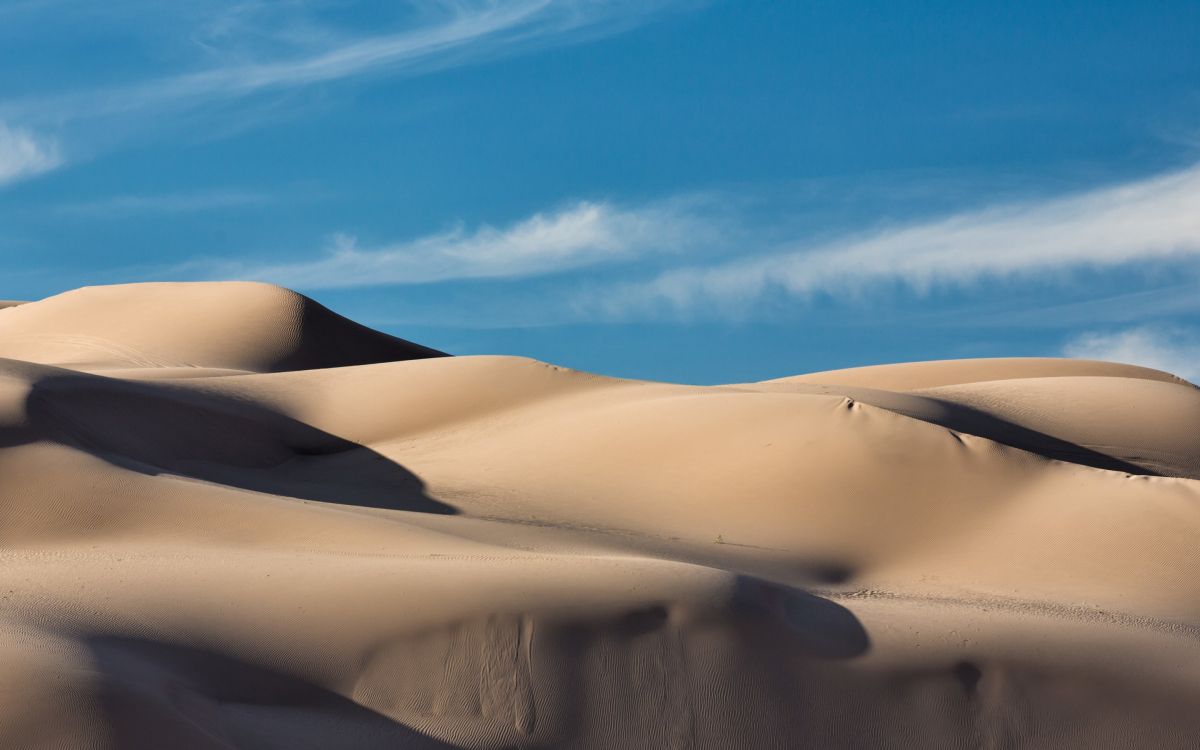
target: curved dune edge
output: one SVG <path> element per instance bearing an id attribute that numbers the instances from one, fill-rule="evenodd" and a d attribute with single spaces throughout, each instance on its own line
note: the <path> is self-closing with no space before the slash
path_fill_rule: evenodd
<path id="1" fill-rule="evenodd" d="M 1054 377 L 1115 377 L 1152 380 L 1191 385 L 1186 381 L 1169 373 L 1135 365 L 1091 360 L 1029 357 L 1025 358 L 984 358 L 903 363 L 867 366 L 793 376 L 763 382 L 770 383 L 812 383 L 869 387 L 901 391 L 906 391 L 990 381 Z"/>
<path id="2" fill-rule="evenodd" d="M 284 289 L 248 284 L 171 284 L 92 288 L 0 311 L 0 746 L 129 748 L 1016 747 L 1191 747 L 1200 730 L 1200 561 L 1199 390 L 1165 373 L 1124 365 L 1063 360 L 978 360 L 862 368 L 751 384 L 699 387 L 610 379 L 517 357 L 451 357 L 362 327 Z"/>
<path id="3" fill-rule="evenodd" d="M 155 283 L 84 287 L 33 303 L 10 307 L 0 315 L 0 357 L 31 360 L 91 370 L 139 368 L 204 368 L 264 372 L 333 367 L 441 356 L 440 352 L 375 331 L 340 316 L 308 298 L 281 287 L 251 282 L 197 282 L 189 283 Z"/>

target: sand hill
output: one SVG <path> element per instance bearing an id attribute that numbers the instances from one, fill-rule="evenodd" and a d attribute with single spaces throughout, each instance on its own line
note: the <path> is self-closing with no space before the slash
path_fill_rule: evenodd
<path id="1" fill-rule="evenodd" d="M 26 304 L 0 304 L 0 748 L 286 749 L 457 748 L 1053 748 L 1196 747 L 1200 718 L 1200 390 L 1163 372 L 1110 363 L 1039 359 L 916 363 L 814 374 L 767 382 L 705 387 L 613 380 L 516 357 L 453 357 L 367 329 L 289 291 L 259 284 L 149 284 L 85 289 Z"/>

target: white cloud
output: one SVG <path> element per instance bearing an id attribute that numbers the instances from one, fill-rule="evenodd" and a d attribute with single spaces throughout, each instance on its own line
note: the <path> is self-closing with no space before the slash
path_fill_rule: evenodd
<path id="1" fill-rule="evenodd" d="M 540 213 L 503 228 L 485 225 L 470 232 L 461 227 L 396 244 L 370 249 L 360 248 L 352 236 L 336 236 L 333 249 L 324 257 L 291 263 L 256 266 L 222 263 L 210 269 L 215 277 L 262 280 L 301 289 L 325 289 L 376 285 L 425 283 L 458 279 L 511 278 L 539 275 L 607 262 L 635 259 L 647 254 L 677 251 L 691 244 L 702 244 L 715 231 L 714 224 L 668 204 L 635 210 L 624 209 L 605 203 L 581 202 L 556 212 Z"/>
<path id="2" fill-rule="evenodd" d="M 506 227 L 458 228 L 402 242 L 363 248 L 353 236 L 339 236 L 324 257 L 257 266 L 216 261 L 190 263 L 187 271 L 212 277 L 260 279 L 305 289 L 422 283 L 461 279 L 517 278 L 627 260 L 635 273 L 648 268 L 631 261 L 654 259 L 650 267 L 670 269 L 642 280 L 574 286 L 565 292 L 565 314 L 578 319 L 625 319 L 668 314 L 690 315 L 706 310 L 753 315 L 776 294 L 802 298 L 821 293 L 852 296 L 882 284 L 903 284 L 917 290 L 1006 278 L 1043 279 L 1087 268 L 1104 269 L 1157 261 L 1194 262 L 1200 255 L 1200 166 L 1165 175 L 1046 200 L 970 211 L 935 220 L 809 244 L 778 241 L 778 231 L 750 220 L 746 207 L 732 196 L 693 196 L 633 207 L 584 201 L 558 211 L 541 213 Z M 699 266 L 699 258 L 721 258 Z"/>
<path id="3" fill-rule="evenodd" d="M 241 12 L 247 7 L 255 9 L 264 4 L 234 5 L 199 27 L 191 39 L 219 62 L 202 69 L 120 86 L 7 104 L 5 111 L 27 119 L 75 120 L 150 110 L 195 108 L 215 99 L 231 99 L 265 91 L 293 88 L 380 72 L 396 74 L 469 63 L 537 45 L 619 30 L 678 0 L 649 0 L 637 3 L 582 0 L 443 0 L 419 4 L 418 23 L 390 33 L 362 36 L 320 27 L 302 17 L 303 4 L 278 5 L 261 17 Z M 209 41 L 218 38 L 236 54 L 212 47 Z M 222 38 L 237 35 L 239 42 L 231 44 Z"/>
<path id="4" fill-rule="evenodd" d="M 128 103 L 143 104 L 159 99 L 179 99 L 190 100 L 215 94 L 224 97 L 240 95 L 263 89 L 296 86 L 345 78 L 383 67 L 396 68 L 440 54 L 446 54 L 468 43 L 480 42 L 491 36 L 533 22 L 550 4 L 544 0 L 518 2 L 477 6 L 465 12 L 456 12 L 440 23 L 412 30 L 355 40 L 299 58 L 232 65 L 170 78 L 133 89 Z"/>
<path id="5" fill-rule="evenodd" d="M 8 127 L 4 122 L 0 120 L 0 185 L 49 171 L 59 166 L 62 160 L 58 146 L 53 140 L 36 136 L 27 130 Z"/>
<path id="6" fill-rule="evenodd" d="M 898 282 L 920 291 L 938 285 L 963 285 L 986 279 L 1036 276 L 1089 268 L 1103 269 L 1142 261 L 1193 258 L 1200 254 L 1200 170 L 1200 166 L 1169 174 L 1035 203 L 1003 206 L 806 246 L 800 245 L 704 267 L 677 268 L 650 280 L 625 285 L 583 304 L 615 317 L 657 312 L 690 313 L 704 306 L 751 307 L 773 292 L 803 297 L 816 293 L 851 293 L 878 283 Z"/>
<path id="7" fill-rule="evenodd" d="M 39 129 L 53 128 L 72 140 L 75 154 L 91 155 L 178 121 L 209 138 L 259 124 L 264 112 L 279 113 L 286 102 L 299 107 L 310 98 L 285 100 L 283 95 L 307 87 L 373 75 L 413 76 L 553 45 L 568 44 L 629 29 L 668 7 L 696 4 L 697 0 L 430 0 L 382 6 L 379 28 L 352 28 L 330 22 L 329 3 L 310 0 L 206 0 L 185 6 L 136 0 L 92 4 L 83 0 L 32 0 L 0 11 L 11 16 L 4 33 L 45 34 L 61 18 L 72 18 L 71 33 L 85 38 L 92 28 L 111 33 L 118 29 L 123 43 L 141 44 L 148 59 L 171 60 L 176 70 L 85 89 L 65 89 L 0 101 L 0 184 L 51 169 L 62 163 L 55 143 L 33 137 L 28 130 L 3 129 L 3 122 Z M 197 128 L 185 115 L 219 123 L 216 127 Z"/>
<path id="8" fill-rule="evenodd" d="M 1179 328 L 1165 328 L 1159 329 L 1146 326 L 1116 331 L 1085 333 L 1069 342 L 1063 349 L 1063 355 L 1070 357 L 1111 361 L 1140 365 L 1165 371 L 1194 382 L 1200 381 L 1200 336 L 1195 331 Z"/>

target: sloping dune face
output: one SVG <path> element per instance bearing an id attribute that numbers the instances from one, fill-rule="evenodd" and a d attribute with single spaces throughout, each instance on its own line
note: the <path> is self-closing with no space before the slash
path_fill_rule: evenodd
<path id="1" fill-rule="evenodd" d="M 361 326 L 288 289 L 257 283 L 228 282 L 222 283 L 155 283 L 82 288 L 32 304 L 9 305 L 0 321 L 0 356 L 98 371 L 129 368 L 160 370 L 159 377 L 185 367 L 189 376 L 201 374 L 197 370 L 234 370 L 266 372 L 333 367 L 434 357 L 442 353 Z"/>
<path id="2" fill-rule="evenodd" d="M 286 290 L 254 284 L 165 284 L 91 288 L 0 310 L 0 747 L 177 748 L 1013 748 L 1196 747 L 1200 714 L 1200 390 L 1163 372 L 1107 363 L 1055 360 L 978 360 L 868 368 L 705 388 L 614 380 L 514 357 L 452 357 L 367 329 Z"/>

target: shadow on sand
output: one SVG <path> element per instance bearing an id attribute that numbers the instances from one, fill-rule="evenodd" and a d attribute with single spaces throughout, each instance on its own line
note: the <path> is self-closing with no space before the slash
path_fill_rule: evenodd
<path id="1" fill-rule="evenodd" d="M 124 380 L 80 374 L 52 376 L 36 381 L 26 399 L 27 424 L 18 430 L 9 427 L 1 438 L 7 445 L 41 439 L 78 448 L 119 467 L 149 474 L 172 474 L 238 488 L 302 499 L 375 508 L 455 515 L 456 509 L 429 496 L 421 479 L 400 465 L 365 446 L 335 436 L 254 402 L 164 382 Z"/>
<path id="2" fill-rule="evenodd" d="M 330 750 L 334 748 L 374 749 L 451 750 L 460 746 L 445 743 L 310 681 L 250 663 L 211 650 L 121 636 L 101 635 L 85 640 L 100 678 L 100 700 L 115 746 L 132 750 L 174 748 L 193 750 L 257 748 L 264 750 Z"/>

